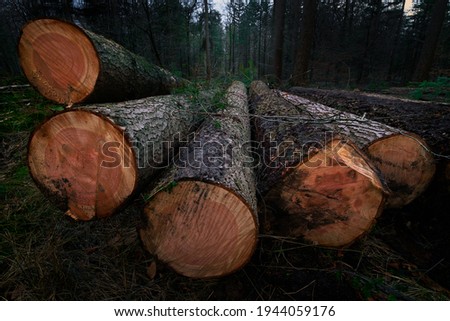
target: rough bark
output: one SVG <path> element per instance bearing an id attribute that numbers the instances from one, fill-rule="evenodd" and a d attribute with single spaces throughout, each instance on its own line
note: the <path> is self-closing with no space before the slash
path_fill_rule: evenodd
<path id="1" fill-rule="evenodd" d="M 284 27 L 286 4 L 286 0 L 275 0 L 274 3 L 274 64 L 274 72 L 277 82 L 281 82 L 282 77 L 283 57 L 283 49 L 284 31 Z"/>
<path id="2" fill-rule="evenodd" d="M 277 93 L 269 89 L 264 83 L 258 81 L 251 84 L 251 100 L 255 110 L 255 140 L 260 142 L 262 162 L 258 170 L 259 181 L 258 186 L 268 203 L 274 206 L 279 213 L 285 213 L 275 218 L 275 232 L 294 236 L 301 236 L 307 240 L 319 245 L 340 247 L 351 243 L 370 229 L 383 206 L 384 198 L 384 187 L 371 163 L 349 139 L 340 138 L 334 135 L 323 121 L 315 121 L 305 112 L 289 103 Z"/>
<path id="3" fill-rule="evenodd" d="M 209 11 L 208 0 L 204 0 L 203 2 L 204 8 L 204 16 L 205 44 L 205 58 L 206 74 L 206 78 L 209 83 L 211 79 L 211 58 L 210 41 L 209 20 Z"/>
<path id="4" fill-rule="evenodd" d="M 433 7 L 429 24 L 426 32 L 426 36 L 420 55 L 418 63 L 414 72 L 413 79 L 415 81 L 423 81 L 428 79 L 429 74 L 431 70 L 437 45 L 439 40 L 439 36 L 444 22 L 447 11 L 448 0 L 436 0 Z"/>
<path id="5" fill-rule="evenodd" d="M 194 116 L 195 104 L 182 96 L 157 96 L 138 100 L 107 104 L 85 106 L 56 114 L 40 125 L 31 135 L 28 148 L 28 163 L 33 179 L 50 200 L 61 207 L 68 215 L 79 220 L 89 220 L 95 217 L 107 217 L 119 209 L 133 193 L 150 180 L 157 170 L 168 166 L 169 160 L 183 137 L 187 136 L 197 122 L 197 117 Z"/>
<path id="6" fill-rule="evenodd" d="M 165 70 L 149 63 L 143 58 L 130 52 L 116 43 L 92 32 L 80 28 L 70 23 L 52 19 L 40 19 L 29 22 L 23 27 L 18 46 L 19 60 L 24 73 L 32 85 L 45 97 L 56 102 L 69 105 L 85 101 L 94 102 L 106 102 L 123 101 L 161 94 L 167 94 L 175 87 L 182 85 L 184 81 L 175 77 Z"/>
<path id="7" fill-rule="evenodd" d="M 435 103 L 397 98 L 385 95 L 363 93 L 363 92 L 336 90 L 329 90 L 310 88 L 292 87 L 289 92 L 342 111 L 348 112 L 401 129 L 414 133 L 422 137 L 430 147 L 433 153 L 450 156 L 449 132 L 450 122 L 450 105 L 442 103 Z M 437 156 L 437 160 L 441 159 Z"/>
<path id="8" fill-rule="evenodd" d="M 296 85 L 300 85 L 308 83 L 310 73 L 308 69 L 309 69 L 311 53 L 313 46 L 314 37 L 316 20 L 317 8 L 317 0 L 304 0 L 304 6 L 302 26 L 300 33 L 300 47 L 297 54 L 295 65 L 295 69 L 293 77 L 293 83 Z"/>
<path id="9" fill-rule="evenodd" d="M 331 108 L 288 93 L 280 93 L 282 97 L 302 110 L 306 117 L 310 117 L 311 121 L 321 122 L 328 131 L 341 134 L 350 139 L 362 150 L 366 152 L 374 164 L 379 169 L 391 192 L 386 202 L 386 207 L 392 207 L 399 208 L 411 202 L 425 190 L 434 175 L 435 169 L 434 159 L 423 139 L 414 134 L 394 128 L 390 126 Z"/>
<path id="10" fill-rule="evenodd" d="M 180 156 L 173 167 L 150 193 L 150 199 L 145 208 L 146 225 L 139 233 L 144 244 L 148 250 L 179 273 L 189 277 L 200 278 L 226 275 L 242 267 L 250 258 L 256 245 L 258 228 L 256 212 L 255 179 L 248 152 L 247 145 L 250 141 L 250 126 L 248 111 L 246 88 L 241 82 L 234 82 L 227 92 L 226 96 L 228 107 L 219 115 L 207 119 L 187 147 L 181 150 Z"/>

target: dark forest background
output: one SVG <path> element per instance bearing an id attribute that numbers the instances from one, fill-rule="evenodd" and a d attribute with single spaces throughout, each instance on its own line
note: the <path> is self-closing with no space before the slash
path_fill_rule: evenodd
<path id="1" fill-rule="evenodd" d="M 10 1 L 0 0 L 0 76 L 15 76 L 21 73 L 16 52 L 16 46 L 21 27 L 32 18 L 55 17 L 70 21 L 110 38 L 151 61 L 187 79 L 196 80 L 231 76 L 243 79 L 265 79 L 271 82 L 293 85 L 312 83 L 322 86 L 345 87 L 388 84 L 400 85 L 450 75 L 450 20 L 448 0 L 432 0 L 414 1 L 413 10 L 406 10 L 410 2 L 403 0 L 329 0 L 325 1 L 309 0 L 230 0 L 221 5 L 216 1 L 196 0 L 62 0 L 58 1 L 24 0 Z"/>

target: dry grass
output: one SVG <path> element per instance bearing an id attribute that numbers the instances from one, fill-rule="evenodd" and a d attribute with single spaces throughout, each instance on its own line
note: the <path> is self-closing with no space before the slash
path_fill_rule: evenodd
<path id="1" fill-rule="evenodd" d="M 124 210 L 109 218 L 87 222 L 76 222 L 67 217 L 47 200 L 34 185 L 28 173 L 25 161 L 26 145 L 29 132 L 20 127 L 1 133 L 2 147 L 0 177 L 0 298 L 8 300 L 355 300 L 359 299 L 400 300 L 449 300 L 448 292 L 428 278 L 426 273 L 410 263 L 384 243 L 378 236 L 384 232 L 377 230 L 347 250 L 336 250 L 313 247 L 295 240 L 268 235 L 261 235 L 258 248 L 249 264 L 243 269 L 232 275 L 218 279 L 196 280 L 182 277 L 158 263 L 155 278 L 148 277 L 147 268 L 154 260 L 143 248 L 137 234 L 143 202 L 139 196 Z M 33 111 L 27 110 L 26 115 L 32 115 Z"/>
<path id="2" fill-rule="evenodd" d="M 211 280 L 195 280 L 183 277 L 159 265 L 155 279 L 148 278 L 147 268 L 154 259 L 144 251 L 138 238 L 136 228 L 140 222 L 140 200 L 136 201 L 125 210 L 110 218 L 89 222 L 75 222 L 50 204 L 34 186 L 29 178 L 1 204 L 1 272 L 0 291 L 4 299 L 13 300 L 226 300 L 353 300 L 357 299 L 448 300 L 443 291 L 424 286 L 420 281 L 420 274 L 405 274 L 405 267 L 413 267 L 377 239 L 367 238 L 359 244 L 362 249 L 341 251 L 317 248 L 288 239 L 269 236 L 261 236 L 259 247 L 252 261 L 242 270 L 230 276 Z M 355 266 L 345 261 L 353 257 L 359 257 Z"/>

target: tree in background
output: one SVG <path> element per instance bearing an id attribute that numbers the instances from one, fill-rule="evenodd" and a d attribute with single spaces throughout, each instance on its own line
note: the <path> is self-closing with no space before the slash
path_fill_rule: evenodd
<path id="1" fill-rule="evenodd" d="M 426 32 L 426 35 L 417 65 L 414 73 L 413 80 L 416 81 L 420 81 L 427 80 L 432 67 L 433 61 L 439 38 L 440 33 L 443 27 L 443 25 L 447 11 L 447 6 L 448 0 L 435 0 Z"/>
<path id="2" fill-rule="evenodd" d="M 211 62 L 210 43 L 209 22 L 209 11 L 208 0 L 204 0 L 203 2 L 204 8 L 204 30 L 205 56 L 206 78 L 209 83 L 211 79 Z"/>
<path id="3" fill-rule="evenodd" d="M 273 68 L 275 77 L 278 83 L 282 80 L 283 57 L 283 51 L 284 29 L 285 18 L 286 4 L 286 0 L 274 0 L 273 15 L 274 19 L 273 45 L 274 49 Z"/>
<path id="4" fill-rule="evenodd" d="M 296 60 L 294 73 L 292 81 L 294 85 L 304 85 L 308 82 L 309 76 L 309 66 L 311 55 L 313 45 L 316 21 L 317 5 L 317 0 L 304 0 L 303 19 L 302 25 L 300 33 L 300 46 L 298 50 Z"/>
<path id="5" fill-rule="evenodd" d="M 226 12 L 215 11 L 215 1 L 208 1 L 208 21 L 206 25 L 205 0 L 57 0 L 51 1 L 29 0 L 0 0 L 0 38 L 2 45 L 0 52 L 0 75 L 20 75 L 16 46 L 21 28 L 28 20 L 43 17 L 53 17 L 71 21 L 85 28 L 108 37 L 152 62 L 188 79 L 205 79 L 225 75 L 249 79 L 262 78 L 266 79 L 287 80 L 297 84 L 311 82 L 318 86 L 365 86 L 388 81 L 394 84 L 405 84 L 410 81 L 450 75 L 450 15 L 444 15 L 450 9 L 446 0 L 422 0 L 413 12 L 404 13 L 405 0 L 275 0 L 228 0 Z M 206 44 L 209 44 L 210 63 L 206 64 Z M 312 2 L 316 4 L 314 12 L 310 10 Z M 209 36 L 205 36 L 205 26 L 208 30 Z"/>

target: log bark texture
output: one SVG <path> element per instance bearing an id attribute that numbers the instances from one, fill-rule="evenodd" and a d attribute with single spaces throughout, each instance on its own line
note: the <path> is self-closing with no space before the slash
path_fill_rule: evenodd
<path id="1" fill-rule="evenodd" d="M 258 229 L 256 210 L 255 179 L 252 164 L 248 159 L 247 144 L 251 139 L 246 88 L 241 82 L 234 82 L 226 93 L 227 107 L 221 114 L 207 119 L 187 147 L 182 149 L 177 162 L 150 193 L 150 199 L 145 208 L 145 227 L 140 230 L 141 239 L 148 250 L 179 273 L 189 277 L 200 278 L 220 276 L 234 272 L 245 264 L 250 258 L 256 246 Z"/>
<path id="2" fill-rule="evenodd" d="M 390 191 L 385 207 L 399 208 L 409 203 L 419 196 L 426 188 L 433 177 L 435 170 L 434 158 L 424 140 L 416 134 L 405 131 L 349 113 L 343 112 L 289 93 L 279 92 L 282 97 L 297 108 L 302 110 L 304 116 L 315 122 L 321 122 L 328 131 L 341 134 L 353 141 L 359 148 L 368 154 L 374 164 L 380 171 Z"/>
<path id="3" fill-rule="evenodd" d="M 95 217 L 105 217 L 111 215 L 123 205 L 133 192 L 149 181 L 157 169 L 166 167 L 179 142 L 191 132 L 198 121 L 195 111 L 195 103 L 182 96 L 157 96 L 138 100 L 116 103 L 84 106 L 80 109 L 73 109 L 54 115 L 35 129 L 30 138 L 28 148 L 28 162 L 31 174 L 34 180 L 44 193 L 72 217 L 79 220 L 89 220 Z"/>
<path id="4" fill-rule="evenodd" d="M 433 153 L 450 156 L 450 144 L 448 143 L 450 138 L 450 105 L 443 103 L 427 102 L 393 97 L 388 95 L 374 94 L 353 91 L 317 89 L 313 88 L 293 87 L 288 92 L 345 112 L 348 112 L 401 129 L 414 133 L 423 138 L 430 147 Z"/>
<path id="5" fill-rule="evenodd" d="M 252 104 L 255 114 L 255 139 L 260 143 L 262 164 L 258 170 L 259 188 L 268 203 L 275 207 L 279 215 L 275 219 L 274 229 L 276 233 L 293 236 L 300 236 L 314 244 L 338 247 L 348 245 L 365 233 L 371 228 L 382 209 L 384 201 L 384 187 L 378 176 L 377 170 L 359 149 L 347 139 L 339 138 L 321 121 L 312 121 L 311 117 L 289 103 L 277 93 L 269 89 L 263 82 L 252 82 L 250 90 Z"/>
<path id="6" fill-rule="evenodd" d="M 27 23 L 22 30 L 18 47 L 19 60 L 24 73 L 32 85 L 45 97 L 58 103 L 70 105 L 82 102 L 113 102 L 141 98 L 154 95 L 167 94 L 174 88 L 184 84 L 184 82 L 158 66 L 150 64 L 142 57 L 134 54 L 118 44 L 101 36 L 70 23 L 53 19 L 39 19 Z"/>

